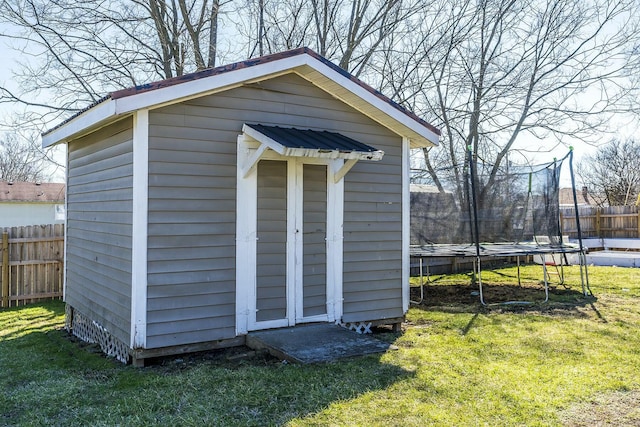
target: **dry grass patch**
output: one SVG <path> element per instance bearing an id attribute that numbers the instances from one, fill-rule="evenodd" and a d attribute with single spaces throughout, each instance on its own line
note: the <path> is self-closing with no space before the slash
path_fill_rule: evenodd
<path id="1" fill-rule="evenodd" d="M 586 402 L 582 402 L 574 404 L 569 408 L 561 413 L 559 417 L 564 425 L 568 427 L 618 426 L 640 426 L 640 390 L 636 390 L 625 392 L 615 392 L 598 395 Z"/>

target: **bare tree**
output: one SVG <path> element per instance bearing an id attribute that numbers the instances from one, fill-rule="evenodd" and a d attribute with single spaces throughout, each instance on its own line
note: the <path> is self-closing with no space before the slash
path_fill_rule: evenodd
<path id="1" fill-rule="evenodd" d="M 51 163 L 44 153 L 38 147 L 37 138 L 27 137 L 14 133 L 9 133 L 4 135 L 0 140 L 0 181 L 9 181 L 37 182 L 50 179 L 51 174 Z"/>
<path id="2" fill-rule="evenodd" d="M 301 0 L 246 0 L 243 10 L 249 11 L 247 22 L 243 15 L 237 14 L 238 24 L 244 37 L 249 41 L 247 51 L 249 56 L 280 51 L 302 46 L 307 46 L 315 50 L 321 55 L 336 62 L 339 66 L 357 76 L 367 72 L 374 56 L 380 54 L 383 42 L 404 27 L 408 20 L 429 4 L 422 1 L 414 0 L 404 2 L 399 0 L 313 0 L 309 2 Z M 375 75 L 372 80 L 380 80 L 381 76 Z"/>
<path id="3" fill-rule="evenodd" d="M 244 40 L 238 40 L 238 45 L 246 48 L 246 56 L 251 57 L 312 45 L 310 28 L 311 22 L 310 6 L 306 0 L 244 0 L 238 7 L 235 24 Z"/>
<path id="4" fill-rule="evenodd" d="M 600 206 L 613 206 L 634 205 L 640 197 L 640 142 L 634 139 L 630 139 L 625 141 L 613 140 L 591 155 L 586 156 L 578 165 L 577 172 L 595 203 Z"/>
<path id="5" fill-rule="evenodd" d="M 402 100 L 410 100 L 410 106 L 423 114 L 443 131 L 440 147 L 422 150 L 419 162 L 422 166 L 414 178 L 436 186 L 440 192 L 453 192 L 462 218 L 475 214 L 470 207 L 471 187 L 476 189 L 476 207 L 480 217 L 493 217 L 492 208 L 509 209 L 512 163 L 526 163 L 539 152 L 550 151 L 569 138 L 569 144 L 579 145 L 579 141 L 595 141 L 606 128 L 606 121 L 618 112 L 628 112 L 632 81 L 628 78 L 638 64 L 632 50 L 638 39 L 638 24 L 633 2 L 575 1 L 522 2 L 513 0 L 455 1 L 435 1 L 417 23 L 414 32 L 405 34 L 386 53 L 381 67 L 390 75 L 383 90 Z M 461 225 L 458 238 L 464 238 L 470 231 Z M 478 174 L 472 175 L 469 166 L 472 161 Z"/>
<path id="6" fill-rule="evenodd" d="M 439 189 L 450 188 L 463 202 L 468 193 L 464 185 L 469 152 L 480 169 L 477 184 L 480 203 L 489 203 L 487 190 L 510 161 L 527 159 L 532 152 L 550 150 L 540 142 L 545 137 L 558 141 L 568 137 L 588 140 L 602 130 L 607 119 L 617 112 L 627 111 L 628 77 L 637 65 L 637 56 L 631 55 L 631 50 L 639 35 L 637 18 L 634 12 L 637 1 L 583 0 L 556 1 L 480 0 L 471 1 L 441 0 L 425 10 L 419 26 L 402 45 L 398 44 L 410 66 L 398 67 L 396 54 L 386 55 L 386 70 L 393 75 L 394 91 L 403 99 L 414 97 L 413 106 L 443 130 L 442 147 L 424 151 L 425 174 Z M 405 84 L 415 72 L 420 80 L 420 86 Z"/>
<path id="7" fill-rule="evenodd" d="M 101 0 L 88 0 L 81 2 L 66 0 L 51 1 L 41 0 L 1 0 L 0 5 L 0 21 L 10 25 L 12 32 L 0 35 L 10 39 L 22 51 L 24 59 L 19 69 L 14 71 L 16 81 L 21 90 L 17 91 L 6 87 L 0 87 L 0 103 L 16 103 L 41 113 L 34 124 L 41 125 L 81 109 L 98 100 L 107 92 L 154 80 L 169 78 L 214 65 L 218 54 L 217 43 L 218 19 L 222 3 L 218 0 L 141 0 L 105 2 Z"/>

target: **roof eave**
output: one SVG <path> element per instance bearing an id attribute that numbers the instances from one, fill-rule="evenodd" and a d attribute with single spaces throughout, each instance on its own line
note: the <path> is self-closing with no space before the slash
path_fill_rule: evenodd
<path id="1" fill-rule="evenodd" d="M 42 135 L 42 147 L 46 148 L 60 143 L 64 143 L 80 135 L 112 122 L 116 115 L 116 101 L 112 99 L 107 99 L 70 120 L 70 121 Z"/>
<path id="2" fill-rule="evenodd" d="M 307 65 L 312 69 L 311 73 L 303 68 L 294 71 L 298 74 L 375 121 L 387 127 L 400 135 L 409 139 L 411 148 L 431 147 L 438 145 L 439 135 L 435 132 L 406 113 L 401 111 L 397 108 L 335 69 L 321 62 L 317 61 L 308 61 Z M 332 88 L 331 82 L 335 82 L 348 91 L 343 93 Z M 358 104 L 358 99 L 366 102 L 367 105 L 373 106 L 374 110 Z M 324 78 L 318 78 L 315 73 L 321 74 Z"/>
<path id="3" fill-rule="evenodd" d="M 362 113 L 400 135 L 409 139 L 411 148 L 431 147 L 438 144 L 439 135 L 416 118 L 400 110 L 398 106 L 385 101 L 379 96 L 364 87 L 356 80 L 347 76 L 348 73 L 331 66 L 312 55 L 305 53 L 286 57 L 226 72 L 125 96 L 114 98 L 110 97 L 60 126 L 43 135 L 42 145 L 44 148 L 69 141 L 112 122 L 117 118 L 130 114 L 137 110 L 155 108 L 222 91 L 244 84 L 264 80 L 288 73 L 296 73 Z"/>

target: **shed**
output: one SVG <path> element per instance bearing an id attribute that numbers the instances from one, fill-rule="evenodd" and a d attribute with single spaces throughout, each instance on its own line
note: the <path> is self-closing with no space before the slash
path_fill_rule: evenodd
<path id="1" fill-rule="evenodd" d="M 62 224 L 64 220 L 64 208 L 65 184 L 59 183 L 23 182 L 13 181 L 0 181 L 0 228 L 9 227 L 54 224 Z"/>
<path id="2" fill-rule="evenodd" d="M 300 48 L 112 93 L 44 134 L 42 146 L 67 143 L 68 161 L 65 286 L 68 327 L 81 338 L 99 343 L 105 352 L 141 365 L 145 358 L 243 344 L 246 334 L 254 330 L 284 327 L 310 322 L 329 322 L 350 325 L 401 322 L 409 303 L 409 149 L 436 145 L 440 131 L 308 48 Z"/>

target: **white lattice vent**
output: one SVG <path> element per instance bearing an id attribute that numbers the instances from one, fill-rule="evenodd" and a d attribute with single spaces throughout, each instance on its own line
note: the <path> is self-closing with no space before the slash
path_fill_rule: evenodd
<path id="1" fill-rule="evenodd" d="M 86 342 L 98 344 L 103 352 L 108 355 L 114 357 L 122 363 L 128 363 L 130 355 L 128 347 L 110 334 L 108 330 L 98 323 L 85 316 L 81 313 L 67 305 L 66 312 L 65 327 L 73 333 L 73 335 Z"/>
<path id="2" fill-rule="evenodd" d="M 336 322 L 337 324 L 350 330 L 352 330 L 360 334 L 368 334 L 372 333 L 371 329 L 372 325 L 372 322 L 349 322 L 345 323 L 341 322 Z"/>

